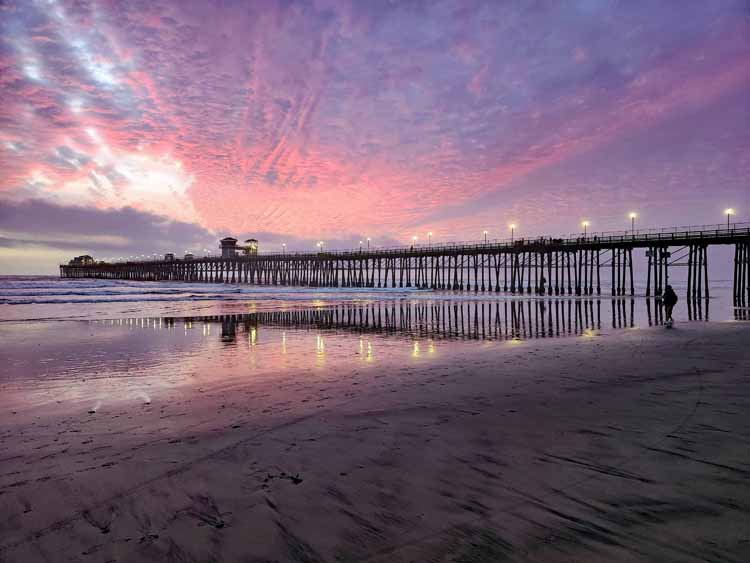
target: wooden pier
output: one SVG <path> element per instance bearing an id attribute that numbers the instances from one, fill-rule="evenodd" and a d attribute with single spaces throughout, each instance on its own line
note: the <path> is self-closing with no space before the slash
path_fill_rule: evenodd
<path id="1" fill-rule="evenodd" d="M 173 281 L 288 286 L 360 288 L 413 288 L 543 295 L 602 295 L 603 284 L 611 295 L 635 295 L 634 251 L 643 250 L 647 256 L 646 295 L 660 296 L 668 283 L 670 265 L 688 266 L 688 298 L 709 297 L 707 247 L 714 245 L 734 245 L 734 300 L 739 307 L 750 303 L 750 223 L 590 234 L 563 238 L 546 237 L 478 243 L 445 244 L 335 251 L 263 253 L 230 257 L 208 257 L 189 259 L 152 260 L 60 266 L 60 277 L 156 281 Z"/>

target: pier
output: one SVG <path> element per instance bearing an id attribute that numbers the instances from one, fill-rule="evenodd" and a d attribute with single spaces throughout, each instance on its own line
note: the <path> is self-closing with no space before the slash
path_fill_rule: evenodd
<path id="1" fill-rule="evenodd" d="M 750 303 L 750 223 L 731 224 L 595 233 L 559 238 L 547 236 L 488 242 L 415 245 L 401 247 L 309 252 L 275 252 L 216 257 L 175 258 L 121 262 L 94 262 L 60 265 L 60 275 L 64 278 L 91 278 L 154 281 L 175 281 L 283 286 L 359 288 L 412 288 L 542 295 L 601 295 L 603 291 L 614 296 L 635 295 L 634 252 L 642 250 L 646 258 L 646 296 L 660 296 L 669 282 L 670 266 L 688 267 L 687 298 L 709 297 L 707 248 L 713 245 L 734 245 L 733 284 L 734 303 L 740 307 Z"/>

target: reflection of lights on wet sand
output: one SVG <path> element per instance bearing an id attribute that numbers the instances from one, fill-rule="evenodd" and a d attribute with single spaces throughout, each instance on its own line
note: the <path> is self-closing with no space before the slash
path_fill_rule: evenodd
<path id="1" fill-rule="evenodd" d="M 249 336 L 249 341 L 251 346 L 255 346 L 257 342 L 257 329 L 254 327 L 250 329 Z"/>
<path id="2" fill-rule="evenodd" d="M 285 330 L 282 334 L 281 352 L 282 354 L 286 354 L 287 350 L 286 349 L 286 334 Z"/>
<path id="3" fill-rule="evenodd" d="M 326 306 L 326 302 L 322 300 L 318 299 L 316 299 L 312 301 L 312 305 L 317 308 Z"/>
<path id="4" fill-rule="evenodd" d="M 411 356 L 414 358 L 418 358 L 422 356 L 423 349 L 419 341 L 414 341 L 413 343 Z M 426 351 L 427 355 L 434 355 L 436 352 L 436 348 L 433 340 L 429 339 L 431 340 L 427 340 Z"/>
<path id="5" fill-rule="evenodd" d="M 582 336 L 585 337 L 589 338 L 597 336 L 593 329 L 587 329 L 582 332 Z"/>
<path id="6" fill-rule="evenodd" d="M 325 343 L 324 338 L 320 335 L 316 335 L 316 364 L 319 366 L 323 364 L 325 359 Z"/>
<path id="7" fill-rule="evenodd" d="M 365 342 L 364 338 L 360 335 L 359 342 L 359 353 L 362 358 L 367 362 L 373 362 L 373 350 L 372 345 L 369 339 Z"/>

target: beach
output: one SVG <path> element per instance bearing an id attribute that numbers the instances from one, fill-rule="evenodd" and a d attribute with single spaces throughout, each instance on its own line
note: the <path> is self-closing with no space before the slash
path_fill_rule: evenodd
<path id="1" fill-rule="evenodd" d="M 263 364 L 252 331 L 183 362 L 150 362 L 124 356 L 86 362 L 80 359 L 117 340 L 107 327 L 55 329 L 79 343 L 75 330 L 87 330 L 91 346 L 41 383 L 4 378 L 0 452 L 0 560 L 7 562 L 53 561 L 680 561 L 743 561 L 750 558 L 750 420 L 750 325 L 740 322 L 681 323 L 670 331 L 661 326 L 585 331 L 570 338 L 478 340 L 457 345 L 426 338 L 386 345 L 387 336 L 347 335 L 339 339 L 313 331 L 300 336 L 309 357 L 294 352 L 295 337 L 283 332 L 285 359 Z M 33 354 L 33 341 L 13 327 L 5 332 L 17 335 L 15 374 L 50 354 Z M 27 323 L 27 331 L 46 330 Z M 223 352 L 242 345 L 244 352 Z"/>
<path id="2" fill-rule="evenodd" d="M 750 563 L 750 0 L 693 2 L 333 0 L 192 1 L 0 0 L 0 513 L 0 563 Z"/>

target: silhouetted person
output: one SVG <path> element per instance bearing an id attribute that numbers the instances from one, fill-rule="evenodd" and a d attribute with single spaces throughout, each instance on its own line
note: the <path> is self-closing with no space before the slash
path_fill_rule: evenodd
<path id="1" fill-rule="evenodd" d="M 664 305 L 665 309 L 665 314 L 668 322 L 672 320 L 672 311 L 678 300 L 678 298 L 671 285 L 667 285 L 665 289 L 662 297 L 662 301 Z"/>

